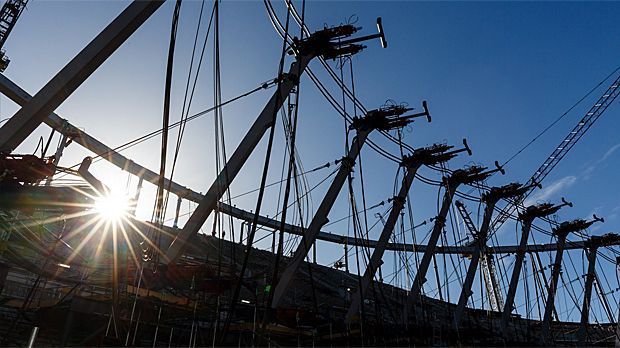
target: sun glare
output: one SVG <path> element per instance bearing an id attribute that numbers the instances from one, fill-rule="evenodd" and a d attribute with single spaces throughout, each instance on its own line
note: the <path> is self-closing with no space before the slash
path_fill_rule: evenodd
<path id="1" fill-rule="evenodd" d="M 108 221 L 113 222 L 119 221 L 129 213 L 130 206 L 129 199 L 127 196 L 111 193 L 97 198 L 95 202 L 95 209 L 101 218 Z"/>

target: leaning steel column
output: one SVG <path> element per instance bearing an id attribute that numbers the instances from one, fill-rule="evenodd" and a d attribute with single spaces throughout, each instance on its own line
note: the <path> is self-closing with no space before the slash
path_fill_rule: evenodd
<path id="1" fill-rule="evenodd" d="M 522 216 L 522 232 L 520 242 L 516 256 L 515 262 L 512 273 L 508 291 L 502 314 L 501 324 L 501 330 L 505 331 L 509 317 L 512 311 L 517 288 L 526 252 L 526 248 L 528 241 L 531 227 L 534 217 L 529 215 Z"/>
<path id="2" fill-rule="evenodd" d="M 359 311 L 362 299 L 375 274 L 377 268 L 381 266 L 382 262 L 382 258 L 386 246 L 393 231 L 393 229 L 404 206 L 409 189 L 415 177 L 417 171 L 422 164 L 418 162 L 415 162 L 406 168 L 406 174 L 402 181 L 401 188 L 397 196 L 393 197 L 393 205 L 389 216 L 384 226 L 376 247 L 373 252 L 361 281 L 361 287 L 357 289 L 351 300 L 351 303 L 345 318 L 345 323 L 350 323 L 354 317 Z"/>
<path id="3" fill-rule="evenodd" d="M 424 112 L 412 115 L 402 116 L 405 112 L 412 110 L 400 106 L 384 108 L 370 111 L 362 118 L 355 117 L 349 129 L 357 131 L 357 135 L 353 140 L 347 155 L 343 158 L 340 168 L 312 219 L 310 224 L 295 252 L 275 287 L 271 308 L 276 309 L 289 288 L 309 250 L 314 244 L 322 226 L 329 222 L 328 215 L 341 189 L 352 169 L 363 145 L 369 134 L 375 129 L 388 130 L 405 126 L 415 117 L 426 116 L 430 123 L 430 116 L 424 102 Z"/>
<path id="4" fill-rule="evenodd" d="M 277 113 L 293 89 L 298 85 L 300 77 L 311 60 L 315 57 L 321 55 L 326 59 L 338 57 L 342 55 L 352 55 L 362 50 L 365 46 L 353 44 L 353 43 L 377 37 L 382 37 L 382 33 L 354 39 L 342 40 L 356 32 L 357 28 L 348 24 L 340 26 L 317 31 L 305 40 L 294 39 L 294 45 L 293 49 L 296 53 L 296 61 L 292 64 L 288 73 L 282 76 L 277 89 L 224 167 L 182 229 L 172 242 L 164 255 L 164 263 L 168 264 L 176 260 L 179 256 L 190 237 L 198 233 L 200 228 L 217 205 L 219 200 L 241 169 L 268 129 L 274 125 Z M 330 40 L 340 40 L 334 43 Z"/>
<path id="5" fill-rule="evenodd" d="M 497 203 L 501 199 L 505 199 L 521 195 L 531 188 L 531 186 L 523 186 L 517 183 L 512 183 L 507 185 L 499 187 L 494 187 L 482 196 L 482 201 L 486 203 L 482 224 L 479 232 L 477 236 L 470 262 L 454 316 L 454 324 L 457 329 L 466 307 L 467 302 L 472 293 L 471 289 L 477 270 L 480 259 L 481 253 L 485 252 L 489 228 L 494 209 Z"/>
<path id="6" fill-rule="evenodd" d="M 149 1 L 134 1 L 61 70 L 25 105 L 0 128 L 0 152 L 8 153 L 13 151 L 18 146 L 60 105 L 111 55 L 163 4 L 163 0 L 151 0 Z"/>
<path id="7" fill-rule="evenodd" d="M 392 235 L 394 227 L 403 208 L 410 188 L 418 169 L 423 165 L 429 165 L 447 161 L 453 157 L 459 152 L 466 151 L 470 151 L 465 141 L 464 143 L 467 148 L 450 152 L 444 152 L 453 146 L 439 145 L 415 150 L 411 156 L 405 156 L 401 164 L 406 167 L 406 174 L 402 181 L 401 188 L 397 196 L 393 197 L 393 206 L 369 262 L 361 281 L 361 286 L 352 297 L 352 301 L 345 318 L 345 323 L 350 323 L 359 311 L 363 298 L 374 276 L 377 269 L 382 263 L 382 258 L 390 237 Z"/>
<path id="8" fill-rule="evenodd" d="M 525 257 L 528 239 L 532 224 L 534 219 L 547 216 L 556 212 L 562 207 L 566 205 L 572 206 L 572 204 L 563 200 L 563 204 L 555 206 L 551 204 L 547 203 L 536 205 L 528 206 L 523 213 L 519 217 L 522 222 L 522 233 L 520 243 L 518 248 L 507 295 L 502 315 L 501 324 L 501 330 L 505 333 L 510 315 L 514 307 L 514 301 L 523 263 Z"/>
<path id="9" fill-rule="evenodd" d="M 551 282 L 549 286 L 548 295 L 546 301 L 541 334 L 543 342 L 550 342 L 552 337 L 550 337 L 550 328 L 555 296 L 557 289 L 561 266 L 562 258 L 567 236 L 569 233 L 581 231 L 587 228 L 594 223 L 598 221 L 604 222 L 604 220 L 594 215 L 594 220 L 588 221 L 580 219 L 562 223 L 557 227 L 553 229 L 553 234 L 557 236 L 557 248 L 555 261 L 553 266 Z"/>
<path id="10" fill-rule="evenodd" d="M 591 244 L 587 249 L 588 271 L 586 278 L 584 296 L 582 305 L 580 326 L 577 333 L 578 343 L 579 346 L 585 346 L 587 337 L 587 327 L 589 320 L 592 290 L 595 274 L 596 257 L 598 246 L 594 238 L 590 238 Z"/>
<path id="11" fill-rule="evenodd" d="M 419 267 L 413 282 L 411 290 L 408 295 L 407 300 L 407 308 L 411 308 L 416 298 L 420 295 L 423 285 L 427 280 L 425 277 L 436 248 L 437 243 L 445 224 L 447 214 L 451 205 L 453 197 L 458 187 L 463 184 L 479 181 L 484 179 L 497 170 L 492 170 L 484 173 L 485 167 L 472 166 L 466 169 L 455 170 L 449 177 L 444 178 L 445 192 L 439 214 L 435 219 L 435 223 L 427 244 L 426 249 L 420 262 Z"/>
<path id="12" fill-rule="evenodd" d="M 596 277 L 595 270 L 596 257 L 598 248 L 605 246 L 618 245 L 620 242 L 620 236 L 613 233 L 608 233 L 601 236 L 593 236 L 588 240 L 586 242 L 586 249 L 588 252 L 588 270 L 584 293 L 584 298 L 582 306 L 581 319 L 580 327 L 577 334 L 579 346 L 585 346 L 587 338 L 587 328 L 591 303 L 591 296 L 593 284 Z M 616 346 L 618 346 L 618 337 L 616 337 Z"/>
<path id="13" fill-rule="evenodd" d="M 309 250 L 314 243 L 320 230 L 328 221 L 328 215 L 347 177 L 352 169 L 362 147 L 367 137 L 372 129 L 359 130 L 357 136 L 353 139 L 348 156 L 345 156 L 342 160 L 340 168 L 317 210 L 306 232 L 303 236 L 301 241 L 283 273 L 275 289 L 271 307 L 277 308 L 281 300 L 287 291 L 295 276 L 301 264 L 306 257 Z"/>
<path id="14" fill-rule="evenodd" d="M 568 235 L 569 231 L 561 229 L 553 231 L 557 238 L 557 246 L 556 255 L 553 267 L 551 280 L 548 291 L 542 325 L 542 339 L 547 342 L 549 338 L 550 326 L 551 318 L 553 310 L 555 296 L 557 289 L 561 267 L 562 258 L 567 235 Z"/>
<path id="15" fill-rule="evenodd" d="M 296 61 L 291 66 L 288 73 L 278 85 L 277 89 L 263 109 L 226 164 L 208 190 L 182 229 L 174 239 L 165 253 L 164 263 L 173 262 L 180 254 L 189 238 L 197 233 L 208 217 L 216 207 L 218 201 L 235 178 L 268 129 L 273 126 L 274 116 L 284 103 L 291 91 L 297 84 L 301 75 L 304 71 L 311 59 L 315 57 L 314 50 L 307 54 L 298 56 Z"/>

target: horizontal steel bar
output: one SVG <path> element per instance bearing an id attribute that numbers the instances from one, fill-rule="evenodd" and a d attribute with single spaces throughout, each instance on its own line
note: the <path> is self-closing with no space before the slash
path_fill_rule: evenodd
<path id="1" fill-rule="evenodd" d="M 107 146 L 85 132 L 74 126 L 53 112 L 43 121 L 60 133 L 71 137 L 74 142 L 95 153 L 116 166 L 157 186 L 159 175 L 154 172 L 127 158 Z M 30 99 L 30 95 L 2 74 L 0 74 L 0 92 L 18 104 L 23 105 Z M 361 241 L 354 238 L 328 232 L 320 231 L 316 239 L 332 243 L 362 246 L 373 248 L 378 244 L 376 240 Z M 203 196 L 199 193 L 192 190 L 166 178 L 164 182 L 166 189 L 170 183 L 170 192 L 182 198 L 195 202 L 199 202 Z M 220 202 L 218 206 L 221 212 L 241 220 L 250 221 L 254 218 L 254 213 Z M 426 251 L 426 245 L 419 245 L 404 243 L 388 243 L 386 250 L 396 251 L 421 252 Z M 474 247 L 464 246 L 437 246 L 435 252 L 439 254 L 470 254 L 474 251 Z M 536 244 L 527 246 L 526 252 L 535 252 L 556 251 L 556 243 L 550 244 Z M 517 253 L 518 245 L 510 246 L 488 247 L 487 252 L 499 254 Z M 258 224 L 271 229 L 279 229 L 280 221 L 259 215 Z M 285 223 L 285 232 L 297 235 L 303 235 L 301 227 Z M 587 247 L 585 241 L 567 242 L 566 250 L 575 249 L 583 249 Z"/>

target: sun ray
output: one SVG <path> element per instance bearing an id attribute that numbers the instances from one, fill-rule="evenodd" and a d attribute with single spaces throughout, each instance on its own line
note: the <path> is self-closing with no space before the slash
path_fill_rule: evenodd
<path id="1" fill-rule="evenodd" d="M 164 229 L 160 228 L 155 225 L 154 224 L 139 220 L 132 220 L 135 222 L 139 224 L 143 225 L 147 228 L 149 228 L 161 233 L 168 237 L 173 238 L 175 237 L 175 234 L 170 233 Z"/>
<path id="2" fill-rule="evenodd" d="M 138 259 L 135 253 L 132 243 L 129 236 L 128 235 L 125 226 L 124 222 L 123 224 L 120 224 L 120 229 L 126 242 L 126 244 L 131 254 L 133 260 L 137 268 L 140 264 Z"/>
<path id="3" fill-rule="evenodd" d="M 65 264 L 70 264 L 72 260 L 76 257 L 81 250 L 89 241 L 96 233 L 99 229 L 99 227 L 105 223 L 105 221 L 98 219 L 93 229 L 89 231 L 85 238 L 82 241 L 75 249 L 66 261 Z"/>
<path id="4" fill-rule="evenodd" d="M 112 289 L 113 309 L 118 305 L 118 288 L 119 284 L 118 267 L 118 241 L 117 236 L 118 224 L 112 223 L 112 236 L 113 258 L 112 262 L 113 266 L 112 273 Z"/>
<path id="5" fill-rule="evenodd" d="M 31 227 L 40 225 L 47 224 L 73 219 L 90 215 L 94 215 L 97 213 L 91 209 L 82 212 L 78 212 L 70 214 L 65 214 L 45 219 L 38 219 L 32 218 L 33 222 L 23 223 L 23 225 L 27 227 Z M 92 208 L 92 205 L 88 207 Z"/>
<path id="6" fill-rule="evenodd" d="M 143 239 L 147 244 L 153 248 L 156 252 L 165 257 L 165 253 L 163 253 L 161 249 L 142 232 L 133 222 L 134 221 L 127 220 L 127 222 Z M 164 230 L 162 230 L 153 226 L 153 228 L 158 229 L 156 230 L 162 231 Z M 148 226 L 150 226 L 149 225 L 143 222 L 139 222 Z"/>
<path id="7" fill-rule="evenodd" d="M 70 234 L 67 235 L 67 240 L 70 240 L 74 238 L 83 231 L 92 225 L 102 220 L 100 219 L 95 216 L 94 217 L 78 227 L 77 228 L 70 231 Z"/>
<path id="8" fill-rule="evenodd" d="M 110 227 L 112 222 L 107 220 L 102 220 L 105 222 L 105 226 L 100 234 L 100 238 L 98 243 L 97 244 L 96 252 L 95 253 L 94 260 L 99 260 L 99 257 L 103 248 L 103 245 L 105 241 L 109 231 L 109 227 Z"/>

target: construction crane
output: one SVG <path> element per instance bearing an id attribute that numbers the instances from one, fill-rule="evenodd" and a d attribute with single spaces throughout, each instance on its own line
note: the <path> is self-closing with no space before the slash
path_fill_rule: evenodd
<path id="1" fill-rule="evenodd" d="M 610 106 L 620 93 L 620 74 L 612 83 L 605 92 L 588 111 L 585 115 L 563 140 L 560 143 L 551 154 L 535 172 L 529 180 L 531 185 L 531 189 L 519 198 L 514 200 L 504 207 L 492 223 L 491 229 L 491 233 L 498 230 L 508 219 L 514 213 L 517 208 L 532 192 L 536 184 L 540 184 L 544 179 L 557 165 L 606 110 Z"/>
<path id="2" fill-rule="evenodd" d="M 10 61 L 2 48 L 5 42 L 16 23 L 23 10 L 25 9 L 28 0 L 7 0 L 2 7 L 0 11 L 0 72 L 3 72 L 7 67 Z"/>
<path id="3" fill-rule="evenodd" d="M 499 286 L 496 275 L 496 268 L 495 268 L 493 255 L 488 253 L 483 253 L 481 259 L 480 265 L 485 283 L 485 287 L 487 292 L 491 309 L 495 311 L 502 311 L 504 302 L 499 289 Z M 457 200 L 455 204 L 467 228 L 475 240 L 478 234 L 478 230 L 472 220 L 465 206 L 462 202 Z"/>

